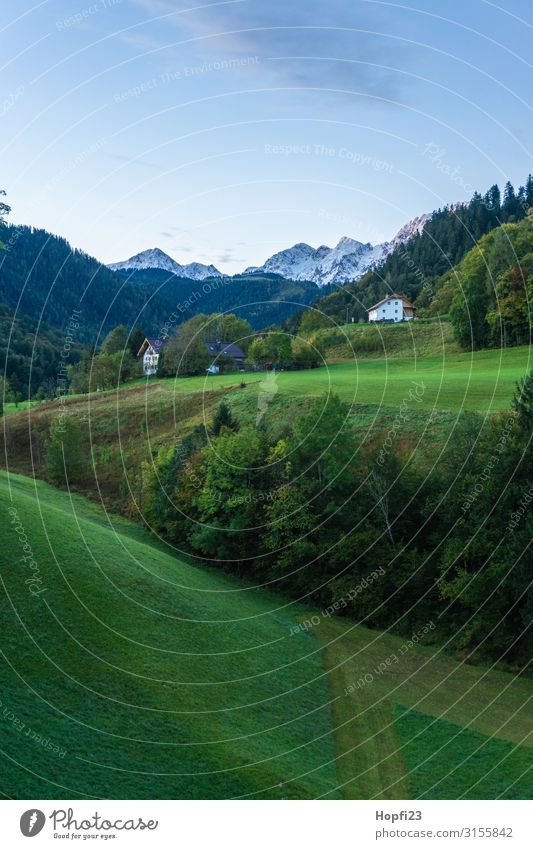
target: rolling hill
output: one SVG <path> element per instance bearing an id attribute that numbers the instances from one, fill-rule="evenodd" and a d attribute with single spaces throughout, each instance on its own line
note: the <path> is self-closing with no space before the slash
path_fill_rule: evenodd
<path id="1" fill-rule="evenodd" d="M 530 769 L 531 719 L 530 686 L 507 673 L 464 665 L 433 646 L 414 645 L 405 651 L 405 639 L 314 613 L 274 595 L 184 561 L 140 527 L 111 515 L 80 497 L 19 476 L 0 473 L 4 649 L 1 663 L 3 794 L 14 798 L 416 798 L 497 797 L 529 798 L 533 789 Z M 298 628 L 311 614 L 318 617 L 318 628 Z M 383 661 L 394 654 L 397 661 L 383 668 Z"/>

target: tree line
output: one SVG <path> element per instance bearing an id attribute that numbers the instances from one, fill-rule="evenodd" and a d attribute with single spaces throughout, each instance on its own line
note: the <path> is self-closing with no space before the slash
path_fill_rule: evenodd
<path id="1" fill-rule="evenodd" d="M 495 416 L 482 427 L 476 414 L 463 414 L 437 463 L 421 457 L 404 439 L 390 450 L 383 450 L 387 433 L 377 431 L 365 442 L 352 424 L 352 409 L 335 397 L 320 399 L 293 423 L 271 428 L 246 426 L 223 404 L 208 429 L 201 425 L 176 446 L 160 450 L 153 463 L 144 464 L 141 496 L 137 506 L 148 526 L 183 550 L 300 600 L 324 607 L 329 605 L 367 625 L 409 633 L 430 621 L 439 622 L 438 633 L 443 642 L 468 656 L 502 659 L 518 666 L 531 657 L 533 606 L 529 564 L 533 520 L 527 508 L 533 497 L 530 476 L 532 453 L 530 435 L 533 422 L 533 372 L 517 389 L 511 410 Z M 359 594 L 352 591 L 379 568 L 380 577 Z"/>

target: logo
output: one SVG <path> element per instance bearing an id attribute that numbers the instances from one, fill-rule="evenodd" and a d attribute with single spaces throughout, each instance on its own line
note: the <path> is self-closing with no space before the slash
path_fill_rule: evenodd
<path id="1" fill-rule="evenodd" d="M 257 404 L 256 427 L 260 424 L 266 412 L 268 406 L 274 398 L 279 389 L 277 382 L 278 375 L 274 368 L 273 370 L 267 372 L 264 379 L 259 384 L 258 402 Z"/>
<path id="2" fill-rule="evenodd" d="M 20 828 L 23 835 L 27 837 L 32 837 L 40 833 L 45 824 L 46 818 L 43 812 L 37 809 L 31 809 L 22 814 L 20 821 Z"/>

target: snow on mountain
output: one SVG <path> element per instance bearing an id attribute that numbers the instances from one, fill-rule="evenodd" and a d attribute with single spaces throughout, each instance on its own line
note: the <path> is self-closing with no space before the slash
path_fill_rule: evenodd
<path id="1" fill-rule="evenodd" d="M 222 277 L 222 273 L 212 265 L 207 265 L 196 262 L 182 265 L 158 248 L 153 248 L 141 252 L 122 262 L 112 263 L 107 266 L 112 270 L 134 270 L 155 268 L 164 270 L 177 275 L 191 279 L 202 280 L 211 277 Z"/>
<path id="2" fill-rule="evenodd" d="M 362 243 L 346 236 L 340 239 L 334 248 L 323 245 L 316 249 L 304 243 L 299 243 L 270 257 L 261 267 L 248 267 L 245 273 L 260 272 L 276 273 L 293 280 L 310 280 L 322 286 L 332 283 L 341 284 L 359 279 L 369 270 L 382 262 L 396 247 L 422 231 L 430 216 L 424 214 L 407 223 L 394 237 L 391 241 L 374 246 L 370 243 Z"/>
<path id="3" fill-rule="evenodd" d="M 422 231 L 430 216 L 425 214 L 417 217 L 402 227 L 391 241 L 376 245 L 361 242 L 346 236 L 341 238 L 334 248 L 322 245 L 316 249 L 305 243 L 298 243 L 292 247 L 276 253 L 261 266 L 247 268 L 244 273 L 276 273 L 288 279 L 312 281 L 321 286 L 333 283 L 341 284 L 359 279 L 369 270 L 383 262 L 396 247 Z M 196 262 L 181 265 L 157 247 L 142 252 L 125 261 L 113 263 L 108 266 L 111 270 L 130 270 L 158 268 L 177 275 L 197 280 L 203 280 L 209 277 L 221 277 L 225 276 L 215 267 Z"/>

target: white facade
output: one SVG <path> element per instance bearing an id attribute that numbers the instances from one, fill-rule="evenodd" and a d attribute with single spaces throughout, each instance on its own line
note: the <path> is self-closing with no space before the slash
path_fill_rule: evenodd
<path id="1" fill-rule="evenodd" d="M 407 303 L 400 297 L 392 296 L 391 298 L 385 299 L 377 304 L 369 310 L 368 317 L 369 322 L 388 321 L 399 322 L 413 319 L 413 309 L 411 305 Z"/>
<path id="2" fill-rule="evenodd" d="M 152 375 L 157 373 L 158 362 L 159 358 L 159 354 L 155 352 L 151 345 L 148 345 L 143 357 L 143 371 L 145 375 Z"/>

